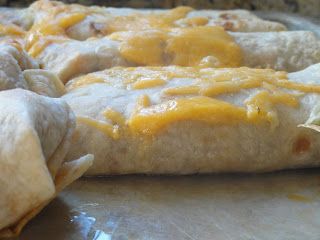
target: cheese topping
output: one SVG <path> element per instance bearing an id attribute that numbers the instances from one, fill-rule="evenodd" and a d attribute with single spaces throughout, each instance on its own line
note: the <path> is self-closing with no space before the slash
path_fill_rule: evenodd
<path id="1" fill-rule="evenodd" d="M 236 68 L 208 68 L 204 69 L 195 67 L 183 67 L 171 66 L 169 67 L 127 67 L 129 68 L 117 67 L 99 72 L 93 73 L 76 78 L 68 82 L 67 87 L 68 91 L 93 83 L 104 83 L 112 86 L 130 89 L 141 89 L 150 88 L 158 86 L 163 86 L 171 80 L 180 78 L 192 80 L 192 85 L 175 87 L 165 87 L 162 91 L 171 95 L 175 95 L 175 91 L 179 95 L 183 94 L 180 90 L 187 91 L 196 94 L 211 96 L 227 93 L 234 93 L 243 89 L 256 88 L 261 86 L 266 82 L 277 86 L 289 84 L 291 90 L 295 85 L 290 86 L 292 82 L 288 81 L 286 72 L 279 72 L 269 69 L 251 69 L 246 67 Z M 315 89 L 316 86 L 312 85 L 296 84 L 297 91 L 300 85 L 302 91 Z"/>
<path id="2" fill-rule="evenodd" d="M 155 87 L 165 85 L 167 82 L 165 80 L 161 79 L 152 79 L 150 80 L 140 80 L 133 83 L 132 86 L 133 89 L 142 89 Z"/>
<path id="3" fill-rule="evenodd" d="M 121 41 L 120 50 L 121 55 L 127 60 L 139 65 L 160 66 L 170 65 L 191 66 L 196 66 L 202 64 L 205 58 L 212 57 L 216 60 L 211 67 L 236 67 L 241 66 L 242 58 L 241 48 L 236 44 L 234 40 L 223 28 L 215 26 L 216 27 L 206 27 L 184 28 L 165 30 L 132 31 L 115 33 L 109 36 L 111 39 Z"/>
<path id="4" fill-rule="evenodd" d="M 107 122 L 94 119 L 90 117 L 84 116 L 78 116 L 77 118 L 77 122 L 80 123 L 87 125 L 104 133 L 105 135 L 110 137 L 116 140 L 120 138 L 120 128 L 125 128 L 126 126 L 126 121 L 122 114 L 110 108 L 108 108 L 102 112 L 102 115 L 107 119 L 113 123 L 111 124 L 107 123 Z"/>
<path id="5" fill-rule="evenodd" d="M 246 122 L 252 124 L 269 123 L 272 129 L 276 128 L 279 123 L 276 105 L 283 105 L 292 108 L 299 107 L 299 97 L 304 93 L 320 93 L 320 87 L 316 85 L 299 83 L 289 81 L 286 72 L 279 72 L 269 69 L 252 69 L 244 67 L 238 68 L 210 68 L 204 69 L 193 67 L 173 67 L 166 67 L 114 68 L 74 79 L 69 85 L 68 90 L 96 82 L 95 77 L 99 83 L 103 82 L 116 88 L 121 88 L 141 92 L 141 96 L 137 100 L 136 108 L 132 110 L 130 117 L 125 120 L 121 120 L 119 126 L 128 126 L 132 133 L 152 136 L 159 132 L 172 123 L 185 120 L 201 121 L 210 124 L 235 124 L 241 122 Z M 242 104 L 238 105 L 213 98 L 221 95 L 236 94 L 245 89 L 256 89 Z M 150 93 L 160 95 L 160 102 L 152 103 L 149 96 L 145 94 L 144 89 L 151 89 L 161 86 L 161 90 L 155 89 Z M 116 123 L 112 118 L 110 114 L 109 119 Z"/>
<path id="6" fill-rule="evenodd" d="M 96 76 L 96 74 L 90 74 L 76 78 L 75 79 L 68 82 L 66 86 L 67 91 L 70 91 L 74 89 L 78 88 L 82 86 L 88 85 L 96 83 L 107 83 L 107 81 L 103 78 Z"/>
<path id="7" fill-rule="evenodd" d="M 102 31 L 106 35 L 114 32 L 127 31 L 136 31 L 150 29 L 170 28 L 175 26 L 175 22 L 180 19 L 185 18 L 188 13 L 194 9 L 189 7 L 185 7 L 181 6 L 183 7 L 178 7 L 168 11 L 164 13 L 156 14 L 134 14 L 126 16 L 118 16 L 113 18 Z"/>
<path id="8" fill-rule="evenodd" d="M 40 22 L 42 23 L 34 24 L 28 33 L 27 38 L 26 48 L 33 57 L 35 57 L 39 54 L 51 43 L 56 42 L 67 41 L 68 39 L 66 36 L 66 29 L 82 21 L 86 17 L 86 13 L 74 13 L 68 15 L 55 18 L 51 19 L 49 16 L 48 19 L 50 20 L 44 19 Z"/>
<path id="9" fill-rule="evenodd" d="M 184 120 L 194 120 L 206 122 L 210 124 L 223 124 L 227 123 L 232 124 L 246 120 L 246 109 L 235 106 L 226 102 L 220 101 L 212 98 L 199 96 L 186 99 L 182 98 L 168 101 L 152 106 L 144 108 L 132 115 L 128 121 L 129 128 L 135 133 L 147 135 L 151 136 L 158 132 L 171 123 Z"/>
<path id="10" fill-rule="evenodd" d="M 201 65 L 207 67 L 237 67 L 241 66 L 242 58 L 241 50 L 234 40 L 222 27 L 216 26 L 205 26 L 209 20 L 204 17 L 185 18 L 189 12 L 193 10 L 191 7 L 179 7 L 162 13 L 146 14 L 133 14 L 126 16 L 117 16 L 106 18 L 99 24 L 98 20 L 92 22 L 93 26 L 100 25 L 106 25 L 105 30 L 100 26 L 98 31 L 105 35 L 113 33 L 110 37 L 111 39 L 121 41 L 120 52 L 125 59 L 138 65 L 159 66 L 173 65 L 188 66 L 194 66 Z M 42 21 L 33 25 L 27 37 L 27 50 L 31 49 L 30 52 L 34 58 L 41 53 L 46 47 L 57 40 L 57 38 L 46 39 L 47 36 L 58 36 L 67 38 L 66 30 L 82 21 L 88 16 L 97 14 L 99 15 L 101 11 L 94 11 L 94 9 L 81 7 L 77 5 L 54 4 L 49 2 L 37 5 L 39 9 L 48 12 Z M 208 57 L 217 61 L 208 62 L 204 65 L 202 61 Z M 173 28 L 181 26 L 181 20 L 183 26 L 188 28 L 175 29 Z M 179 26 L 175 23 L 179 20 Z M 107 16 L 106 11 L 103 16 Z"/>
<path id="11" fill-rule="evenodd" d="M 123 87 L 129 89 L 142 89 L 165 85 L 165 83 L 171 79 L 176 78 L 182 78 L 188 76 L 196 78 L 196 76 L 200 76 L 195 69 L 191 68 L 186 68 L 170 67 L 162 69 L 157 67 L 150 67 L 140 68 L 130 67 L 126 68 L 118 67 L 113 68 L 105 70 L 105 71 L 93 73 L 76 78 L 68 82 L 66 86 L 67 90 L 70 91 L 79 87 L 95 83 L 103 83 L 108 84 L 112 86 L 118 86 Z"/>
<path id="12" fill-rule="evenodd" d="M 209 21 L 207 17 L 194 17 L 190 18 L 186 18 L 182 19 L 179 21 L 179 25 L 180 25 L 187 27 L 191 27 L 202 26 L 207 25 Z"/>
<path id="13" fill-rule="evenodd" d="M 16 36 L 23 37 L 25 35 L 25 31 L 21 28 L 15 25 L 5 25 L 7 26 L 0 24 L 0 36 L 4 36 L 8 35 L 11 36 Z"/>
<path id="14" fill-rule="evenodd" d="M 110 108 L 109 108 L 102 113 L 105 117 L 105 118 L 110 119 L 113 123 L 118 125 L 120 126 L 124 126 L 125 124 L 125 119 L 122 115 L 122 114 Z"/>
<path id="15" fill-rule="evenodd" d="M 48 36 L 44 38 L 40 38 L 31 45 L 27 41 L 28 47 L 27 47 L 29 55 L 35 58 L 36 57 L 47 47 L 51 44 L 54 43 L 62 43 L 67 41 L 69 40 L 60 36 Z"/>
<path id="16" fill-rule="evenodd" d="M 89 117 L 82 116 L 78 116 L 77 118 L 77 122 L 80 123 L 87 125 L 96 129 L 100 131 L 105 134 L 105 135 L 114 139 L 119 139 L 120 136 L 119 131 L 119 126 L 117 125 L 114 126 L 106 122 L 97 120 Z"/>
<path id="17" fill-rule="evenodd" d="M 208 56 L 214 56 L 218 61 L 217 65 L 212 67 L 237 67 L 241 66 L 242 56 L 240 47 L 235 43 L 233 38 L 222 28 L 217 26 L 215 27 L 201 27 L 193 28 L 175 29 L 172 33 L 173 36 L 167 40 L 168 42 L 166 52 L 173 57 L 172 63 L 173 65 L 188 66 L 198 66 L 202 59 Z"/>
<path id="18" fill-rule="evenodd" d="M 272 130 L 277 126 L 278 126 L 279 122 L 276 110 L 274 109 L 274 105 L 278 104 L 282 104 L 286 105 L 290 107 L 297 107 L 299 104 L 297 99 L 293 95 L 279 92 L 275 93 L 271 93 L 267 91 L 263 90 L 264 91 L 259 92 L 251 97 L 244 102 L 247 107 L 247 118 L 253 122 L 264 121 L 262 120 L 270 122 Z"/>
<path id="19" fill-rule="evenodd" d="M 143 95 L 139 97 L 137 101 L 136 110 L 137 111 L 141 110 L 142 109 L 150 106 L 151 105 L 151 101 L 148 95 Z"/>

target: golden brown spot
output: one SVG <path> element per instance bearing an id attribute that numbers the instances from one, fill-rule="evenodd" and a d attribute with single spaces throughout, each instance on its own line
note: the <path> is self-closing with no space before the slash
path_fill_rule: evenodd
<path id="1" fill-rule="evenodd" d="M 80 137 L 80 133 L 78 129 L 76 129 L 72 135 L 72 141 L 75 142 L 79 140 L 81 136 Z"/>
<path id="2" fill-rule="evenodd" d="M 219 15 L 220 18 L 228 20 L 231 19 L 237 19 L 237 16 L 229 13 L 223 13 Z"/>
<path id="3" fill-rule="evenodd" d="M 306 152 L 310 149 L 311 145 L 311 144 L 310 140 L 306 137 L 305 136 L 302 136 L 298 137 L 298 138 L 293 145 L 293 153 L 296 154 L 300 154 Z"/>
<path id="4" fill-rule="evenodd" d="M 297 194 L 292 193 L 294 194 L 289 194 L 288 193 L 287 198 L 290 200 L 298 202 L 302 202 L 307 203 L 312 202 L 312 199 L 309 197 L 303 195 Z"/>
<path id="5" fill-rule="evenodd" d="M 228 21 L 222 24 L 222 25 L 225 30 L 233 30 L 234 26 L 233 22 Z"/>

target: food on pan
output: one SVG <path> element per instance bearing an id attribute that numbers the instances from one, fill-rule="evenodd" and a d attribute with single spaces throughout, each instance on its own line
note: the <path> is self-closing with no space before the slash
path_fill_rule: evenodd
<path id="1" fill-rule="evenodd" d="M 35 15 L 34 24 L 37 28 L 46 26 L 61 25 L 66 28 L 66 33 L 69 37 L 80 40 L 84 40 L 90 37 L 100 37 L 117 31 L 140 30 L 159 28 L 178 27 L 211 26 L 221 26 L 230 31 L 248 32 L 279 31 L 286 30 L 285 26 L 279 23 L 263 20 L 248 11 L 242 10 L 216 11 L 218 10 L 195 10 L 189 7 L 180 7 L 170 10 L 144 10 L 122 9 L 95 7 L 85 7 L 80 5 L 74 4 L 67 5 L 59 2 L 42 0 L 36 2 L 30 6 L 29 10 Z"/>
<path id="2" fill-rule="evenodd" d="M 1 150 L 0 153 L 0 167 L 1 171 L 0 180 L 0 204 L 1 208 L 0 213 L 0 237 L 10 237 L 18 234 L 26 223 L 32 218 L 57 195 L 57 193 L 82 175 L 89 167 L 92 163 L 93 158 L 92 155 L 87 155 L 77 160 L 69 162 L 65 162 L 65 157 L 70 145 L 71 137 L 75 127 L 75 119 L 74 115 L 68 106 L 63 100 L 45 97 L 22 89 L 15 89 L 0 92 L 0 120 L 1 124 L 0 133 Z"/>
<path id="3" fill-rule="evenodd" d="M 235 67 L 244 66 L 256 68 L 272 68 L 277 70 L 296 71 L 303 69 L 313 64 L 320 62 L 320 41 L 313 32 L 302 31 L 267 32 L 263 33 L 228 33 L 219 27 L 196 27 L 192 28 L 178 28 L 163 30 L 156 30 L 132 31 L 116 33 L 104 38 L 95 38 L 84 41 L 73 40 L 61 37 L 44 37 L 33 43 L 28 52 L 38 60 L 43 68 L 53 71 L 64 83 L 76 76 L 116 66 L 164 66 L 169 65 L 215 67 Z"/>
<path id="4" fill-rule="evenodd" d="M 21 27 L 11 24 L 4 25 L 0 23 L 0 39 L 1 41 L 10 39 L 14 39 L 18 41 L 22 41 L 22 40 L 25 36 L 26 32 Z"/>
<path id="5" fill-rule="evenodd" d="M 9 39 L 14 39 L 20 41 L 25 37 L 26 31 L 30 28 L 33 23 L 33 18 L 30 10 L 26 9 L 3 8 L 2 8 L 0 8 L 0 40 Z"/>
<path id="6" fill-rule="evenodd" d="M 159 67 L 115 68 L 82 76 L 74 79 L 67 84 L 68 93 L 63 96 L 77 116 L 77 128 L 72 141 L 72 145 L 67 158 L 74 159 L 88 152 L 95 155 L 95 162 L 86 174 L 91 175 L 143 173 L 152 174 L 180 174 L 226 172 L 263 172 L 291 168 L 320 166 L 320 139 L 318 131 L 319 119 L 320 81 L 320 63 L 302 71 L 289 74 L 268 69 L 232 68 L 213 68 L 201 69 L 190 67 Z"/>
<path id="7" fill-rule="evenodd" d="M 22 88 L 27 89 L 27 84 L 25 80 L 23 75 L 23 71 L 27 69 L 34 69 L 39 68 L 38 63 L 31 58 L 22 48 L 20 44 L 16 42 L 11 42 L 7 43 L 0 43 L 0 72 L 1 76 L 0 81 L 0 90 L 10 89 L 15 88 Z"/>
<path id="8" fill-rule="evenodd" d="M 38 63 L 27 54 L 19 43 L 14 41 L 0 43 L 0 91 L 3 90 L 17 88 L 27 89 L 38 93 L 44 95 L 54 97 L 60 97 L 64 92 L 64 87 L 61 81 L 54 74 L 49 71 L 40 69 Z"/>
<path id="9" fill-rule="evenodd" d="M 19 27 L 24 30 L 28 30 L 31 26 L 33 23 L 34 15 L 31 10 L 25 9 L 5 8 L 0 8 L 0 26 L 6 26 L 6 25 Z M 1 35 L 1 30 L 0 33 Z"/>
<path id="10" fill-rule="evenodd" d="M 24 9 L 0 9 L 0 171 L 0 238 L 18 235 L 24 225 L 67 186 L 85 173 L 90 175 L 129 174 L 135 173 L 152 174 L 178 174 L 236 172 L 264 172 L 290 168 L 320 166 L 320 42 L 311 31 L 285 31 L 286 27 L 280 23 L 263 20 L 245 10 L 220 11 L 216 10 L 197 10 L 187 7 L 180 7 L 170 10 L 144 10 L 89 7 L 52 1 L 41 0 Z"/>

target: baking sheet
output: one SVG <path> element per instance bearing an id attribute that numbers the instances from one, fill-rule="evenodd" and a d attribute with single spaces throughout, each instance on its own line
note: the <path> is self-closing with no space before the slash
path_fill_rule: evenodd
<path id="1" fill-rule="evenodd" d="M 227 239 L 242 240 L 258 240 L 266 239 L 279 240 L 294 239 L 313 240 L 320 239 L 320 169 L 312 170 L 289 171 L 270 174 L 254 175 L 217 175 L 168 177 L 126 176 L 82 179 L 76 182 L 55 200 L 38 216 L 29 224 L 19 239 L 46 239 L 50 240 L 63 239 L 121 240 L 130 239 L 169 239 L 180 240 L 184 239 L 195 240 L 206 239 L 223 240 Z"/>
<path id="2" fill-rule="evenodd" d="M 296 240 L 304 239 L 313 240 L 320 239 L 320 169 L 286 171 L 268 174 L 254 175 L 201 175 L 175 177 L 163 176 L 123 176 L 100 178 L 84 178 L 74 183 L 29 223 L 18 239 L 26 240 L 46 239 L 50 240 L 69 239 L 109 240 L 144 239 L 173 239 L 178 240 L 183 239 L 196 240 L 200 239 L 229 240 Z M 303 18 L 299 16 L 272 12 L 257 12 L 262 18 L 283 22 L 292 30 L 313 30 L 320 38 L 319 20 L 315 19 Z"/>

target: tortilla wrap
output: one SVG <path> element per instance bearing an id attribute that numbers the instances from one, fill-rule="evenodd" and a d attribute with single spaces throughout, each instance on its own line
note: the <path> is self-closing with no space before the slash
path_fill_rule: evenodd
<path id="1" fill-rule="evenodd" d="M 230 69 L 206 69 L 175 67 L 114 68 L 80 77 L 69 82 L 67 86 L 68 92 L 63 97 L 76 114 L 78 123 L 67 158 L 74 159 L 87 152 L 95 154 L 95 162 L 86 175 L 127 174 L 143 173 L 148 174 L 181 174 L 233 172 L 264 172 L 290 168 L 314 167 L 320 165 L 320 138 L 316 127 L 319 122 L 320 64 L 316 64 L 300 72 L 293 73 L 277 72 L 271 70 L 240 68 Z"/>
<path id="2" fill-rule="evenodd" d="M 64 94 L 65 90 L 63 84 L 57 76 L 49 71 L 40 69 L 38 63 L 25 52 L 22 47 L 19 43 L 15 41 L 7 42 L 0 43 L 0 90 L 5 90 L 9 89 L 20 88 L 30 90 L 39 94 L 52 97 L 58 97 Z"/>
<path id="3" fill-rule="evenodd" d="M 13 8 L 0 7 L 0 25 L 14 25 L 20 27 L 24 30 L 28 30 L 31 26 L 33 23 L 33 16 L 32 11 L 28 10 L 27 8 L 23 9 Z"/>
<path id="4" fill-rule="evenodd" d="M 278 70 L 283 70 L 291 72 L 301 70 L 313 64 L 320 62 L 320 40 L 316 37 L 314 33 L 306 31 L 292 31 L 288 32 L 243 33 L 230 33 L 231 37 L 241 50 L 242 54 L 242 61 L 239 60 L 238 66 L 245 66 L 255 68 L 272 68 Z M 128 59 L 122 55 L 121 51 L 124 41 L 113 39 L 112 36 L 84 41 L 79 41 L 66 39 L 62 41 L 54 41 L 47 45 L 36 57 L 44 68 L 52 71 L 65 83 L 70 79 L 83 74 L 106 69 L 116 66 L 130 66 L 153 65 L 151 61 L 140 62 L 138 61 L 134 62 L 135 58 Z M 166 49 L 169 43 L 164 41 L 160 45 L 160 52 L 164 61 L 154 65 L 169 65 L 173 64 L 171 54 Z M 154 54 L 147 46 L 143 48 L 133 46 L 131 49 L 137 49 L 137 54 L 132 54 L 134 57 L 146 55 L 146 59 L 151 60 Z M 202 47 L 201 43 L 207 39 L 207 35 L 197 34 L 194 40 L 194 49 L 191 53 L 197 52 Z M 146 30 L 133 33 L 143 37 L 148 41 L 148 37 L 153 35 L 155 31 Z M 215 56 L 210 56 L 210 51 L 215 48 L 215 44 L 207 48 L 202 56 L 204 60 Z M 184 49 L 181 49 L 174 54 L 178 58 L 186 58 Z M 233 56 L 228 45 L 222 50 L 226 56 Z M 234 67 L 235 65 L 230 65 L 226 64 L 225 67 Z M 212 64 L 208 61 L 209 66 Z M 190 66 L 194 65 L 191 62 Z"/>
<path id="5" fill-rule="evenodd" d="M 82 175 L 89 167 L 92 163 L 93 157 L 88 155 L 78 160 L 65 163 L 65 156 L 69 148 L 71 137 L 75 127 L 75 119 L 73 114 L 68 106 L 63 100 L 45 97 L 22 89 L 15 89 L 0 92 L 0 107 L 1 111 L 0 116 L 1 121 L 0 136 L 1 147 L 0 158 L 0 167 L 2 171 L 0 178 L 0 186 L 1 190 L 0 203 L 1 208 L 0 215 L 0 237 L 10 237 L 18 235 L 24 225 L 58 194 L 62 189 Z"/>
<path id="6" fill-rule="evenodd" d="M 141 30 L 153 28 L 159 26 L 159 19 L 166 19 L 164 24 L 160 24 L 166 27 L 215 26 L 220 26 L 229 31 L 244 32 L 282 31 L 287 29 L 284 25 L 280 23 L 263 20 L 250 12 L 245 10 L 229 10 L 225 11 L 219 10 L 197 10 L 187 7 L 182 7 L 171 10 L 139 10 L 124 8 L 108 8 L 92 6 L 87 7 L 76 4 L 65 4 L 54 1 L 41 0 L 34 3 L 29 7 L 29 11 L 34 13 L 34 24 L 45 24 L 58 22 L 62 19 L 67 20 L 68 27 L 66 30 L 66 34 L 73 39 L 82 40 L 92 37 L 99 37 L 107 35 L 115 31 Z"/>

